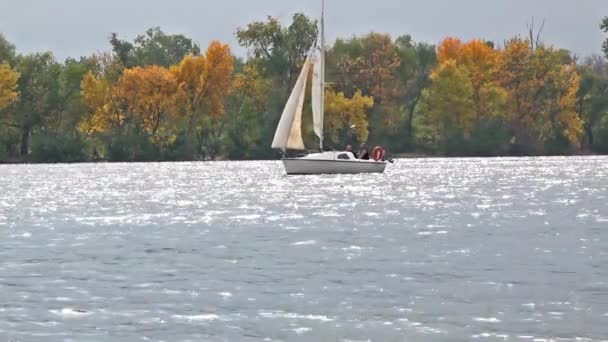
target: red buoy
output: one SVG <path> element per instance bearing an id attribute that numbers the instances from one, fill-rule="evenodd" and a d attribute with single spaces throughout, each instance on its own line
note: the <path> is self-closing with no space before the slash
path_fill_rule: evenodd
<path id="1" fill-rule="evenodd" d="M 385 149 L 380 146 L 376 146 L 373 150 L 372 154 L 372 158 L 376 161 L 382 161 L 384 158 L 386 154 Z"/>

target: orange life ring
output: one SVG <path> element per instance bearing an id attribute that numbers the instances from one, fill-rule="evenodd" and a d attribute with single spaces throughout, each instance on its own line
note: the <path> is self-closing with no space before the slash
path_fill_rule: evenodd
<path id="1" fill-rule="evenodd" d="M 386 153 L 384 149 L 380 146 L 377 146 L 373 149 L 372 156 L 375 161 L 380 161 L 384 159 Z"/>

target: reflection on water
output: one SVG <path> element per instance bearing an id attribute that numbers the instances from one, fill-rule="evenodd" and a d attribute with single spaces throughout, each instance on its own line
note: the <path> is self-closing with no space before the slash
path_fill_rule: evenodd
<path id="1" fill-rule="evenodd" d="M 400 160 L 383 175 L 285 177 L 280 162 L 0 166 L 0 293 L 0 337 L 18 340 L 73 341 L 94 340 L 118 341 L 149 340 L 190 341 L 208 340 L 397 341 L 510 340 L 533 341 L 567 340 L 596 341 L 608 338 L 608 157 L 577 158 Z"/>

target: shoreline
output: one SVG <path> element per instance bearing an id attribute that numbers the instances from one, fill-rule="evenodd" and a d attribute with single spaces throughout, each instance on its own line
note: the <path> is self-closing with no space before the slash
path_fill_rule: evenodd
<path id="1" fill-rule="evenodd" d="M 40 162 L 18 161 L 0 161 L 0 166 L 9 165 L 55 165 L 88 164 L 127 164 L 182 163 L 203 163 L 226 162 L 244 162 L 267 161 L 280 161 L 280 159 L 220 159 L 213 160 L 181 160 L 177 161 L 167 160 L 145 161 L 110 161 L 106 160 L 86 161 L 62 162 Z M 542 158 L 587 157 L 606 157 L 608 154 L 581 153 L 577 154 L 559 155 L 507 155 L 485 156 L 450 156 L 432 155 L 416 153 L 398 153 L 391 156 L 394 160 L 423 159 L 504 159 L 511 158 L 515 159 L 522 158 Z"/>

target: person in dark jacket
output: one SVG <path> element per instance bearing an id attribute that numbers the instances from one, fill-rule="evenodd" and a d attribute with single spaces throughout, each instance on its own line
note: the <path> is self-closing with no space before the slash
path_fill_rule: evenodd
<path id="1" fill-rule="evenodd" d="M 370 159 L 370 155 L 366 145 L 365 143 L 362 143 L 358 154 L 360 160 L 368 160 Z"/>
<path id="2" fill-rule="evenodd" d="M 351 152 L 356 160 L 357 157 L 357 155 L 353 150 L 352 145 L 347 145 L 345 149 L 346 152 Z"/>

